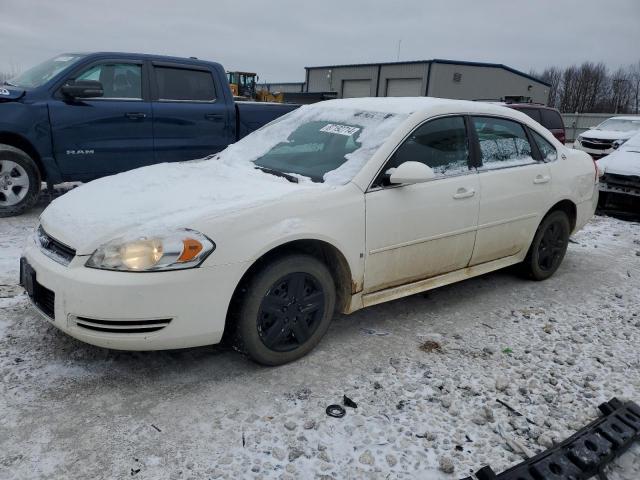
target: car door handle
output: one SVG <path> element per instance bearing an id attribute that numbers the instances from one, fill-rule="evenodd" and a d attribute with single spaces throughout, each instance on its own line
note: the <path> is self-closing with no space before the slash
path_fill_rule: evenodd
<path id="1" fill-rule="evenodd" d="M 133 120 L 138 120 L 146 118 L 146 114 L 141 112 L 127 112 L 129 113 L 125 113 L 125 116 L 130 119 Z"/>
<path id="2" fill-rule="evenodd" d="M 475 194 L 475 189 L 469 188 L 471 189 L 469 189 L 462 187 L 457 190 L 457 191 L 453 196 L 454 199 L 461 199 L 473 197 Z"/>
<path id="3" fill-rule="evenodd" d="M 533 183 L 536 184 L 543 184 L 549 182 L 551 178 L 549 175 L 538 175 L 534 178 Z"/>
<path id="4" fill-rule="evenodd" d="M 222 121 L 224 118 L 225 117 L 221 114 L 208 113 L 204 115 L 204 119 L 217 122 L 218 121 Z"/>

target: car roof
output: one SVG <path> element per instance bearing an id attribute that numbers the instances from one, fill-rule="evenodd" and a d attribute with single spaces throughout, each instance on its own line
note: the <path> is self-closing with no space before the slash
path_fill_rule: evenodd
<path id="1" fill-rule="evenodd" d="M 313 104 L 314 108 L 348 109 L 395 114 L 409 114 L 434 109 L 444 109 L 448 107 L 457 112 L 482 113 L 492 113 L 504 115 L 515 111 L 511 109 L 506 109 L 505 106 L 483 102 L 447 99 L 431 97 L 364 97 L 356 98 L 329 100 Z"/>
<path id="2" fill-rule="evenodd" d="M 626 115 L 628 116 L 614 116 L 607 119 L 608 120 L 614 119 L 621 120 L 640 120 L 640 115 L 630 115 L 632 116 Z"/>
<path id="3" fill-rule="evenodd" d="M 122 52 L 100 51 L 98 52 L 71 52 L 66 54 L 71 55 L 77 55 L 90 56 L 98 58 L 109 57 L 113 57 L 127 59 L 138 59 L 162 61 L 182 63 L 185 64 L 202 64 L 204 63 L 214 65 L 220 65 L 219 63 L 206 60 L 202 60 L 195 57 L 179 57 L 163 55 L 147 54 L 142 53 Z"/>
<path id="4" fill-rule="evenodd" d="M 542 109 L 546 109 L 548 110 L 559 111 L 553 107 L 548 106 L 540 104 L 530 103 L 504 103 L 504 107 L 505 106 L 512 108 L 519 108 Z"/>

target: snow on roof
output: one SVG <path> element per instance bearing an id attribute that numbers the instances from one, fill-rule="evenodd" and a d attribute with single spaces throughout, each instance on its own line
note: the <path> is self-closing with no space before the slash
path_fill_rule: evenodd
<path id="1" fill-rule="evenodd" d="M 506 107 L 501 106 L 484 102 L 478 102 L 463 100 L 458 100 L 429 97 L 364 97 L 360 98 L 356 98 L 329 100 L 313 104 L 313 108 L 327 108 L 359 110 L 385 113 L 400 114 L 409 114 L 434 108 L 447 106 L 470 112 L 495 112 L 504 113 Z"/>

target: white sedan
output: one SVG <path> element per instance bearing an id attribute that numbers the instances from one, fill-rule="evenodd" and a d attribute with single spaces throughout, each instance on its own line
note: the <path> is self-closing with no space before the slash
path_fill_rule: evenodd
<path id="1" fill-rule="evenodd" d="M 55 200 L 44 212 L 21 261 L 21 281 L 39 311 L 59 329 L 83 341 L 108 348 L 135 350 L 169 349 L 219 343 L 224 335 L 259 363 L 274 365 L 292 361 L 309 352 L 326 332 L 335 311 L 349 313 L 368 306 L 431 289 L 516 264 L 533 279 L 542 280 L 552 275 L 563 261 L 569 237 L 592 217 L 598 198 L 597 171 L 589 154 L 564 147 L 544 128 L 524 114 L 508 108 L 483 103 L 424 98 L 371 98 L 330 101 L 303 107 L 267 125 L 212 158 L 184 163 L 156 165 L 93 181 Z"/>

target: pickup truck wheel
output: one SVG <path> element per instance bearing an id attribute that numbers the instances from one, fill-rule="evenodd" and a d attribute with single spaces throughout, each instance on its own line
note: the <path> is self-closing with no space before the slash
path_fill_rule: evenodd
<path id="1" fill-rule="evenodd" d="M 562 211 L 553 211 L 544 218 L 537 230 L 527 255 L 522 265 L 525 274 L 530 278 L 537 280 L 544 280 L 552 276 L 558 268 L 563 260 L 567 250 L 570 232 L 570 224 L 569 219 L 566 213 Z"/>
<path id="2" fill-rule="evenodd" d="M 41 182 L 38 168 L 33 160 L 23 151 L 7 145 L 0 145 L 0 217 L 6 217 L 19 215 L 34 205 L 38 200 Z"/>
<path id="3" fill-rule="evenodd" d="M 240 308 L 236 334 L 236 345 L 255 361 L 265 365 L 275 366 L 290 362 L 304 356 L 316 346 L 327 331 L 333 316 L 336 296 L 335 287 L 331 274 L 325 265 L 315 258 L 307 255 L 290 255 L 273 261 L 253 277 L 247 287 L 247 292 Z"/>

